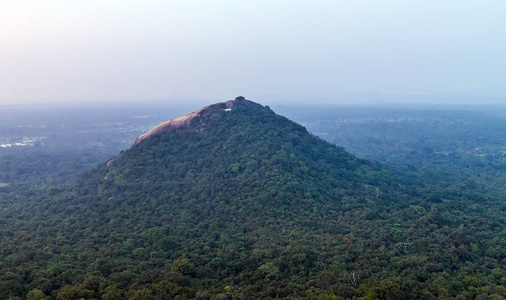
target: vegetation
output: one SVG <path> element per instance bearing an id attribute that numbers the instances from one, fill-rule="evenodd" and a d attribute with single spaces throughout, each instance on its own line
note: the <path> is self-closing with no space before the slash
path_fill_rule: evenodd
<path id="1" fill-rule="evenodd" d="M 189 128 L 154 136 L 118 156 L 108 167 L 102 164 L 68 185 L 39 189 L 7 186 L 0 189 L 0 299 L 249 299 L 253 298 L 364 299 L 506 299 L 506 206 L 503 193 L 471 178 L 467 181 L 458 181 L 443 170 L 422 176 L 360 159 L 308 133 L 305 128 L 274 113 L 268 107 L 258 108 L 238 104 L 229 112 L 222 103 L 211 107 L 211 112 Z"/>

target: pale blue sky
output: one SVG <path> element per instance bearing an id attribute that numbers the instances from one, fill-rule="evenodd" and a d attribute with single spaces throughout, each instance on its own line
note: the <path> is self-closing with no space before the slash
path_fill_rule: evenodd
<path id="1" fill-rule="evenodd" d="M 133 1 L 127 0 L 2 0 L 0 4 L 0 104 L 144 101 L 177 101 L 182 99 L 225 100 L 240 95 L 261 102 L 297 102 L 407 101 L 428 102 L 432 101 L 501 102 L 506 98 L 506 1 L 466 0 L 345 0 L 320 1 L 294 0 L 215 1 L 198 0 Z"/>

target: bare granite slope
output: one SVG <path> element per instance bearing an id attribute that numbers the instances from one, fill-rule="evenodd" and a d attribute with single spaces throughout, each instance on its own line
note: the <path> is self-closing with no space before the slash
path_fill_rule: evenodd
<path id="1" fill-rule="evenodd" d="M 187 128 L 193 124 L 201 118 L 207 116 L 211 111 L 216 112 L 210 108 L 224 104 L 226 108 L 225 107 L 224 111 L 228 111 L 233 109 L 236 105 L 240 103 L 245 105 L 251 108 L 260 108 L 264 106 L 249 100 L 247 100 L 241 96 L 235 99 L 207 106 L 179 117 L 162 123 L 158 125 L 146 133 L 141 135 L 135 139 L 131 147 L 134 147 L 138 144 L 143 140 L 148 138 L 153 135 L 171 131 L 181 129 Z"/>

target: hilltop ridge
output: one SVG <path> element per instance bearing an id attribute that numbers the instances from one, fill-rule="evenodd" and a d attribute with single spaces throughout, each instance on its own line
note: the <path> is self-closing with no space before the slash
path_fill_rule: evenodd
<path id="1" fill-rule="evenodd" d="M 202 118 L 212 114 L 216 117 L 221 113 L 232 110 L 236 105 L 241 104 L 251 108 L 262 108 L 262 105 L 246 99 L 242 96 L 238 96 L 233 100 L 218 103 L 203 107 L 197 110 L 171 120 L 169 120 L 158 125 L 146 133 L 141 135 L 135 139 L 131 147 L 134 147 L 142 141 L 156 134 L 160 134 L 164 132 L 169 132 L 169 131 L 187 128 Z"/>

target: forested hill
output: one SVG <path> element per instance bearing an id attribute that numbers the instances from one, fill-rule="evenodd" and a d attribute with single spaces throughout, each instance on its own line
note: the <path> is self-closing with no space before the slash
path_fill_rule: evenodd
<path id="1" fill-rule="evenodd" d="M 436 179 L 411 178 L 360 159 L 310 134 L 301 126 L 258 104 L 239 98 L 233 101 L 212 105 L 187 116 L 181 126 L 169 121 L 108 163 L 101 165 L 67 187 L 52 189 L 0 194 L 0 299 L 203 299 L 307 298 L 312 299 L 433 299 L 470 298 L 499 299 L 506 297 L 505 254 L 506 241 L 504 201 L 493 197 L 480 197 L 476 187 L 450 186 Z"/>

